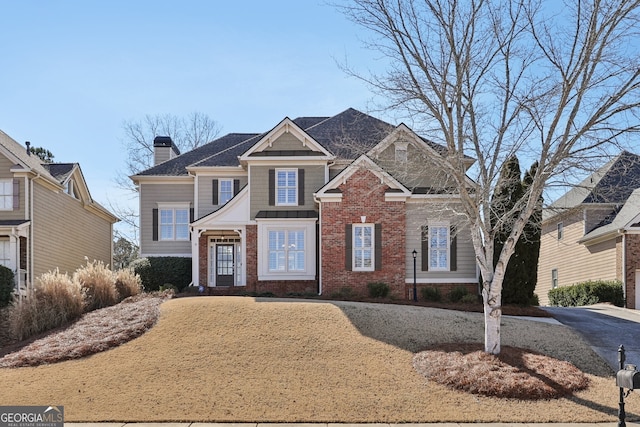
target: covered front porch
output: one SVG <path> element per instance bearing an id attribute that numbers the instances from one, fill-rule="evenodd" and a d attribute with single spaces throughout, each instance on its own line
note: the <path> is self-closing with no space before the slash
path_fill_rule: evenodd
<path id="1" fill-rule="evenodd" d="M 28 292 L 32 287 L 32 283 L 29 273 L 31 267 L 29 260 L 30 249 L 28 244 L 29 238 L 30 222 L 22 220 L 0 221 L 0 264 L 12 270 L 14 274 L 15 292 L 17 296 L 26 296 Z"/>
<path id="2" fill-rule="evenodd" d="M 247 267 L 245 262 L 246 256 L 246 231 L 245 227 L 230 229 L 217 229 L 213 230 L 203 229 L 197 230 L 197 238 L 192 255 L 193 263 L 193 284 L 206 288 L 221 288 L 242 287 L 246 286 Z"/>

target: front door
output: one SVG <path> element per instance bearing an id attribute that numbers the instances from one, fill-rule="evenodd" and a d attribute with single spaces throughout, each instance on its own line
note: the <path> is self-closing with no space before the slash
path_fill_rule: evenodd
<path id="1" fill-rule="evenodd" d="M 234 244 L 216 244 L 216 286 L 234 286 Z"/>

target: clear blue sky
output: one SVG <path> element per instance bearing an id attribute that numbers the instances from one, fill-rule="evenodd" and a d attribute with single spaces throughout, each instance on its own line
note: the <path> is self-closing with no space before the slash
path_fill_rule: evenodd
<path id="1" fill-rule="evenodd" d="M 94 200 L 106 204 L 123 200 L 113 181 L 119 170 L 124 170 L 123 121 L 141 119 L 147 114 L 170 114 L 185 116 L 195 111 L 209 114 L 222 128 L 222 133 L 267 131 L 286 116 L 332 115 L 351 107 L 367 112 L 372 93 L 362 82 L 345 74 L 335 63 L 346 59 L 363 71 L 376 68 L 378 54 L 364 49 L 360 40 L 370 37 L 333 7 L 320 0 L 182 0 L 170 1 L 148 0 L 70 1 L 0 0 L 0 129 L 22 144 L 28 140 L 34 146 L 45 147 L 55 154 L 55 161 L 80 163 Z"/>

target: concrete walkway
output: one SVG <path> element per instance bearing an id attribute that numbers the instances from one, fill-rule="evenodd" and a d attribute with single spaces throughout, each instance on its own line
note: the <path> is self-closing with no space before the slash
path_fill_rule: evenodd
<path id="1" fill-rule="evenodd" d="M 401 424 L 378 423 L 364 424 L 347 423 L 343 424 L 339 423 L 65 423 L 65 427 L 121 427 L 125 426 L 130 427 L 435 427 L 433 426 L 443 427 L 548 427 L 617 427 L 618 422 L 611 422 L 607 423 L 551 423 L 547 424 L 541 423 L 449 423 Z M 632 422 L 626 422 L 627 427 L 640 427 L 640 423 Z"/>

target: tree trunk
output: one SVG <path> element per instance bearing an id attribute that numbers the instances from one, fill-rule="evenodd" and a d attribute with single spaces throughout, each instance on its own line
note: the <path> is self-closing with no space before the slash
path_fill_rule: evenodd
<path id="1" fill-rule="evenodd" d="M 498 304 L 492 304 L 486 300 L 484 303 L 484 313 L 485 335 L 485 342 L 484 349 L 486 353 L 497 355 L 501 350 L 500 330 L 501 318 L 501 310 L 500 301 L 498 298 Z"/>

